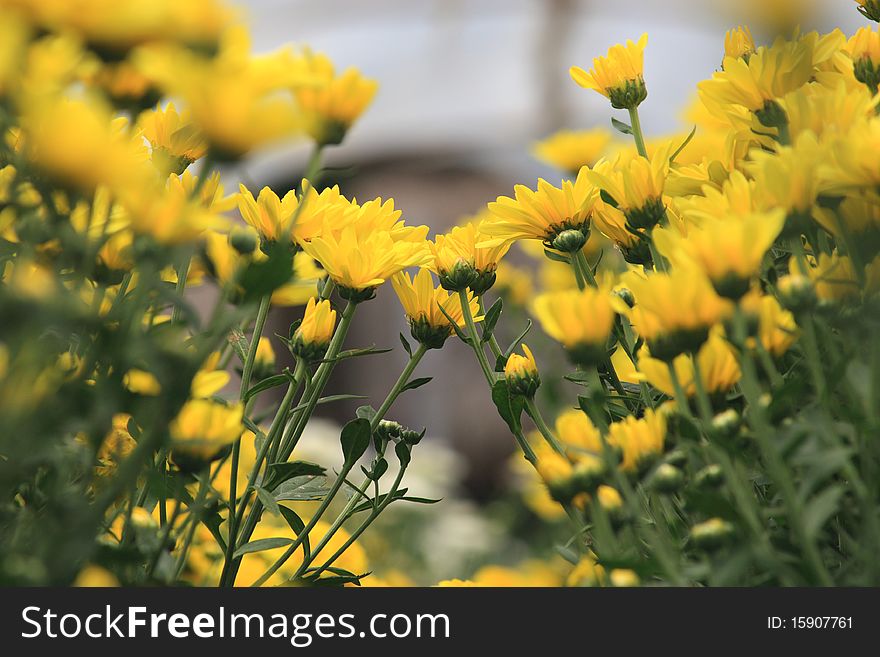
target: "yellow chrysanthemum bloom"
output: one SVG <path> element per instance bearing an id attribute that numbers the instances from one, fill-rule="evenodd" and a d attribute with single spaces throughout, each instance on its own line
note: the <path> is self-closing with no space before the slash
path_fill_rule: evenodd
<path id="1" fill-rule="evenodd" d="M 880 143 L 880 119 L 876 118 L 854 125 L 852 129 L 832 142 L 829 147 L 827 159 L 820 163 L 818 172 L 819 180 L 819 191 L 831 195 L 842 195 L 862 189 L 877 189 L 880 185 L 880 158 L 876 157 Z"/>
<path id="2" fill-rule="evenodd" d="M 617 207 L 625 216 L 630 227 L 636 230 L 650 230 L 663 218 L 665 211 L 663 196 L 666 179 L 669 173 L 672 143 L 656 149 L 650 157 L 620 155 L 613 162 L 604 160 L 598 163 L 594 168 L 583 170 L 590 181 L 594 184 L 616 203 Z"/>
<path id="3" fill-rule="evenodd" d="M 729 114 L 731 106 L 742 106 L 756 114 L 764 126 L 777 128 L 784 124 L 784 117 L 780 116 L 780 109 L 776 100 L 806 84 L 813 75 L 813 54 L 809 43 L 802 40 L 793 42 L 779 39 L 772 46 L 758 48 L 748 59 L 725 57 L 722 71 L 715 72 L 711 79 L 701 82 L 698 86 L 700 97 L 706 106 L 720 115 Z"/>
<path id="4" fill-rule="evenodd" d="M 483 233 L 492 237 L 482 245 L 487 246 L 523 239 L 535 239 L 544 241 L 547 246 L 569 252 L 577 251 L 586 243 L 592 211 L 598 197 L 598 191 L 586 175 L 587 169 L 582 169 L 575 181 L 563 181 L 558 189 L 541 178 L 535 191 L 521 184 L 514 187 L 515 198 L 501 197 L 487 205 L 492 218 L 482 224 Z M 564 240 L 558 239 L 564 234 Z"/>
<path id="5" fill-rule="evenodd" d="M 508 359 L 504 369 L 505 377 L 511 393 L 532 398 L 540 385 L 540 378 L 536 361 L 529 347 L 523 343 L 522 347 L 524 356 L 513 352 Z"/>
<path id="6" fill-rule="evenodd" d="M 791 276 L 806 276 L 812 284 L 815 295 L 819 302 L 825 304 L 833 304 L 857 301 L 861 295 L 862 288 L 858 274 L 850 258 L 836 253 L 829 255 L 822 253 L 817 259 L 809 258 L 806 272 L 803 271 L 803 266 L 796 258 L 792 258 L 790 265 Z"/>
<path id="7" fill-rule="evenodd" d="M 218 54 L 208 59 L 189 49 L 168 47 L 145 49 L 136 54 L 135 63 L 170 95 L 183 98 L 192 114 L 194 123 L 200 127 L 211 145 L 212 157 L 224 160 L 235 160 L 257 147 L 292 136 L 302 129 L 302 118 L 289 87 L 294 81 L 295 70 L 289 67 L 290 53 L 284 51 L 256 56 L 250 54 L 249 37 L 243 29 L 233 28 L 224 34 Z"/>
<path id="8" fill-rule="evenodd" d="M 176 175 L 171 174 L 164 189 L 157 185 L 142 186 L 128 189 L 121 199 L 131 223 L 132 230 L 136 233 L 153 237 L 158 242 L 171 245 L 189 242 L 199 239 L 207 229 L 223 229 L 229 223 L 219 215 L 205 207 L 200 199 L 193 199 Z"/>
<path id="9" fill-rule="evenodd" d="M 751 281 L 760 270 L 764 256 L 782 230 L 785 220 L 785 211 L 778 209 L 770 212 L 750 214 L 742 217 L 731 215 L 727 219 L 709 221 L 699 226 L 689 226 L 686 236 L 673 227 L 654 230 L 654 240 L 659 251 L 676 267 L 695 267 L 707 275 L 717 293 L 723 297 L 736 300 L 748 291 Z"/>
<path id="10" fill-rule="evenodd" d="M 587 287 L 583 290 L 567 290 L 547 293 L 539 296 L 534 302 L 533 311 L 544 331 L 563 345 L 574 362 L 584 365 L 594 365 L 604 360 L 616 315 L 612 302 L 610 290 L 606 287 L 598 288 Z"/>
<path id="11" fill-rule="evenodd" d="M 643 417 L 639 419 L 629 416 L 619 421 L 611 423 L 608 435 L 608 443 L 621 451 L 622 457 L 620 466 L 623 470 L 631 472 L 635 471 L 653 459 L 663 451 L 666 433 L 666 419 L 663 413 L 647 409 Z"/>
<path id="12" fill-rule="evenodd" d="M 719 331 L 713 331 L 709 338 L 702 346 L 697 355 L 697 365 L 700 372 L 703 389 L 710 395 L 722 395 L 731 390 L 742 376 L 736 355 L 729 343 Z M 651 357 L 649 349 L 643 346 L 638 355 L 639 370 L 643 379 L 662 392 L 671 397 L 675 397 L 675 389 L 667 363 Z M 696 393 L 694 364 L 691 355 L 681 354 L 673 360 L 676 376 L 683 390 L 688 397 L 693 397 Z"/>
<path id="13" fill-rule="evenodd" d="M 782 308 L 776 298 L 771 295 L 763 295 L 760 301 L 758 311 L 758 330 L 757 337 L 766 351 L 774 357 L 779 357 L 784 354 L 797 338 L 798 332 L 796 321 L 792 313 Z"/>
<path id="14" fill-rule="evenodd" d="M 372 101 L 378 88 L 376 81 L 363 77 L 357 69 L 349 68 L 340 75 L 336 76 L 333 64 L 326 55 L 306 52 L 301 55 L 301 65 L 312 73 L 310 80 L 294 87 L 295 96 L 303 113 L 307 132 L 318 144 L 325 145 L 339 144 L 354 121 L 362 114 Z"/>
<path id="15" fill-rule="evenodd" d="M 292 281 L 276 289 L 272 294 L 271 303 L 277 306 L 297 306 L 306 304 L 309 298 L 314 297 L 318 289 L 318 283 L 327 276 L 323 269 L 319 267 L 314 259 L 307 253 L 299 251 L 294 255 L 294 276 Z"/>
<path id="16" fill-rule="evenodd" d="M 293 237 L 296 242 L 301 245 L 319 235 L 329 227 L 332 231 L 337 231 L 354 222 L 361 209 L 355 200 L 350 201 L 342 195 L 338 186 L 327 187 L 318 192 L 307 180 L 303 179 L 301 184 L 302 194 L 295 211 L 296 217 L 293 228 Z"/>
<path id="17" fill-rule="evenodd" d="M 677 198 L 675 202 L 676 206 L 688 223 L 699 225 L 719 221 L 723 221 L 732 216 L 745 216 L 754 212 L 758 208 L 755 199 L 755 182 L 747 178 L 742 172 L 734 170 L 719 189 L 707 185 L 703 187 L 702 194 L 686 198 Z"/>
<path id="18" fill-rule="evenodd" d="M 864 237 L 880 232 L 880 202 L 866 194 L 845 197 L 835 209 L 820 207 L 813 208 L 813 218 L 827 231 L 839 239 L 845 239 L 849 236 Z"/>
<path id="19" fill-rule="evenodd" d="M 190 393 L 191 399 L 209 399 L 220 391 L 230 381 L 230 375 L 225 369 L 217 369 L 221 358 L 221 353 L 215 351 L 207 358 L 193 378 L 191 385 Z"/>
<path id="20" fill-rule="evenodd" d="M 256 199 L 243 183 L 239 185 L 240 192 L 238 196 L 238 207 L 244 221 L 256 230 L 262 238 L 268 241 L 289 240 L 292 235 L 292 225 L 295 217 L 298 204 L 297 194 L 294 190 L 288 191 L 281 199 L 270 187 L 263 187 Z"/>
<path id="21" fill-rule="evenodd" d="M 110 108 L 97 100 L 56 98 L 39 102 L 28 108 L 22 119 L 27 154 L 31 161 L 50 176 L 64 185 L 76 187 L 89 193 L 101 184 L 115 191 L 141 185 L 152 178 L 148 162 L 149 154 L 141 140 L 131 132 L 125 119 L 114 119 Z"/>
<path id="22" fill-rule="evenodd" d="M 869 88 L 876 95 L 880 78 L 880 33 L 877 28 L 863 27 L 856 32 L 848 41 L 845 49 L 853 59 L 855 77 Z"/>
<path id="23" fill-rule="evenodd" d="M 124 460 L 134 449 L 137 443 L 129 432 L 128 426 L 132 416 L 122 413 L 118 413 L 113 416 L 111 429 L 105 436 L 99 449 L 96 459 L 99 465 L 95 466 L 95 471 L 98 476 L 108 476 L 114 473 L 118 464 Z"/>
<path id="24" fill-rule="evenodd" d="M 631 109 L 636 107 L 648 96 L 643 76 L 644 58 L 644 50 L 648 41 L 648 35 L 644 33 L 636 43 L 628 39 L 625 45 L 618 44 L 611 47 L 605 56 L 594 58 L 592 68 L 588 73 L 579 67 L 573 66 L 570 70 L 571 77 L 580 86 L 594 90 L 608 98 L 615 109 Z"/>
<path id="25" fill-rule="evenodd" d="M 108 570 L 100 566 L 91 564 L 84 567 L 78 574 L 71 586 L 77 587 L 88 588 L 93 587 L 100 588 L 119 587 L 120 583 L 116 576 Z"/>
<path id="26" fill-rule="evenodd" d="M 452 318 L 459 327 L 463 327 L 465 323 L 458 294 L 451 294 L 441 287 L 435 287 L 431 273 L 427 268 L 421 268 L 412 280 L 407 272 L 400 272 L 391 277 L 391 282 L 408 320 L 413 338 L 428 348 L 441 348 L 454 329 L 447 317 Z M 479 302 L 472 292 L 468 292 L 468 297 L 471 314 L 477 322 L 483 318 L 478 316 L 479 310 Z"/>
<path id="27" fill-rule="evenodd" d="M 754 151 L 746 168 L 755 180 L 754 197 L 757 206 L 762 209 L 783 209 L 788 215 L 791 225 L 791 232 L 799 233 L 804 223 L 808 222 L 812 207 L 818 197 L 820 184 L 819 177 L 820 164 L 825 158 L 824 151 L 811 133 L 803 133 L 792 147 L 782 146 L 773 154 L 758 150 Z"/>
<path id="28" fill-rule="evenodd" d="M 604 585 L 606 578 L 606 573 L 604 568 L 596 562 L 595 555 L 590 554 L 583 557 L 581 559 L 568 576 L 566 585 L 570 587 L 591 587 Z"/>
<path id="29" fill-rule="evenodd" d="M 332 309 L 329 300 L 317 301 L 314 297 L 309 299 L 305 309 L 302 321 L 295 331 L 291 343 L 291 348 L 295 354 L 310 361 L 318 360 L 323 357 L 332 338 L 336 323 L 336 311 Z"/>
<path id="30" fill-rule="evenodd" d="M 555 424 L 555 432 L 559 440 L 566 448 L 566 456 L 575 461 L 584 456 L 600 456 L 602 452 L 601 434 L 589 418 L 582 410 L 569 409 L 562 412 L 557 418 Z"/>
<path id="31" fill-rule="evenodd" d="M 240 402 L 229 406 L 216 401 L 199 399 L 187 401 L 169 427 L 173 444 L 172 451 L 172 458 L 179 467 L 190 469 L 201 465 L 217 456 L 222 449 L 239 438 L 244 431 L 243 420 L 244 406 Z"/>
<path id="32" fill-rule="evenodd" d="M 571 174 L 576 175 L 583 166 L 592 166 L 606 154 L 613 138 L 609 130 L 602 128 L 578 131 L 562 130 L 534 144 L 532 153 L 540 160 Z"/>
<path id="33" fill-rule="evenodd" d="M 430 269 L 438 274 L 442 287 L 454 291 L 468 287 L 477 295 L 482 294 L 492 287 L 495 281 L 495 273 L 499 260 L 507 253 L 511 242 L 494 243 L 490 246 L 483 245 L 490 240 L 482 231 L 485 225 L 483 221 L 474 221 L 453 228 L 448 233 L 437 236 L 433 242 L 427 242 L 433 258 Z"/>
<path id="34" fill-rule="evenodd" d="M 259 375 L 266 376 L 272 373 L 275 367 L 276 359 L 275 353 L 271 341 L 268 337 L 262 336 L 259 340 L 255 356 L 255 369 Z"/>
<path id="35" fill-rule="evenodd" d="M 748 26 L 739 26 L 730 30 L 725 34 L 724 43 L 725 50 L 724 55 L 725 58 L 743 58 L 747 60 L 756 49 L 754 41 L 750 30 Z"/>
<path id="36" fill-rule="evenodd" d="M 150 143 L 152 148 L 151 155 L 153 163 L 161 174 L 180 173 L 188 166 L 205 155 L 207 151 L 207 143 L 197 126 L 193 124 L 188 111 L 178 112 L 173 103 L 169 103 L 164 109 L 159 108 L 145 111 L 139 116 L 137 124 L 143 135 Z"/>
<path id="37" fill-rule="evenodd" d="M 394 241 L 390 232 L 382 231 L 363 234 L 353 226 L 349 226 L 336 233 L 330 231 L 303 244 L 303 249 L 320 263 L 334 282 L 339 286 L 344 297 L 354 300 L 371 299 L 374 289 L 396 273 L 410 267 L 429 265 L 430 256 L 424 242 Z"/>
<path id="38" fill-rule="evenodd" d="M 683 269 L 674 269 L 669 273 L 654 273 L 646 276 L 633 271 L 624 275 L 624 284 L 634 295 L 636 306 L 628 311 L 634 327 L 647 342 L 653 356 L 668 362 L 681 353 L 697 351 L 707 338 L 711 327 L 731 314 L 732 304 L 718 296 L 708 279 L 698 271 Z"/>
<path id="39" fill-rule="evenodd" d="M 192 0 L 184 3 L 173 0 L 137 0 L 122 2 L 111 0 L 42 0 L 37 3 L 14 3 L 21 9 L 26 9 L 31 20 L 44 29 L 75 32 L 98 52 L 117 59 L 136 46 L 159 41 L 175 41 L 185 45 L 209 48 L 215 44 L 221 32 L 228 27 L 235 15 L 224 3 L 217 0 Z"/>

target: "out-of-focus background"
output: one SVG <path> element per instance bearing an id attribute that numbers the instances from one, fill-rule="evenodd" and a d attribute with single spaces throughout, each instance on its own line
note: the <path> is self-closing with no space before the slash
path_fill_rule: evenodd
<path id="1" fill-rule="evenodd" d="M 353 65 L 381 83 L 377 99 L 339 147 L 328 149 L 325 162 L 347 196 L 393 198 L 410 224 L 426 224 L 439 233 L 522 182 L 532 186 L 540 175 L 557 183 L 562 174 L 538 163 L 530 154 L 531 143 L 561 128 L 585 128 L 609 124 L 611 109 L 603 97 L 574 85 L 567 72 L 573 63 L 589 69 L 591 60 L 613 44 L 649 32 L 645 74 L 649 95 L 640 112 L 649 136 L 686 129 L 679 114 L 695 92 L 695 85 L 721 63 L 724 30 L 741 23 L 749 23 L 758 42 L 767 42 L 777 33 L 794 29 L 828 31 L 838 26 L 850 35 L 863 21 L 850 0 L 250 0 L 239 2 L 251 27 L 256 51 L 269 51 L 287 43 L 306 44 L 329 55 L 340 70 Z M 389 414 L 407 426 L 428 426 L 427 441 L 453 447 L 468 497 L 489 501 L 500 486 L 514 444 L 500 419 L 486 410 L 493 407 L 471 352 L 453 338 L 441 352 L 430 352 L 417 375 L 435 377 L 429 385 L 404 395 Z M 374 405 L 381 401 L 406 361 L 396 334 L 408 331 L 393 292 L 387 284 L 373 301 L 363 305 L 350 345 L 396 347 L 394 354 L 345 362 L 337 370 L 332 390 L 367 394 Z M 278 192 L 293 188 L 306 163 L 307 149 L 293 146 L 257 154 L 237 170 L 225 172 L 230 189 L 241 179 L 254 191 L 268 184 Z M 350 419 L 357 403 L 341 403 L 323 412 L 334 420 Z M 282 334 L 300 310 L 273 313 L 272 328 Z M 507 327 L 510 341 L 521 325 Z"/>

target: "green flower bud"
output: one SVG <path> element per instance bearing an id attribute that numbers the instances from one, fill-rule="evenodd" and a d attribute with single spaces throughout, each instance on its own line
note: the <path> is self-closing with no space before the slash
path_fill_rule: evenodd
<path id="1" fill-rule="evenodd" d="M 662 463 L 656 469 L 652 475 L 649 482 L 651 487 L 660 492 L 670 494 L 679 490 L 684 482 L 684 474 L 680 469 L 668 463 Z"/>
<path id="2" fill-rule="evenodd" d="M 259 245 L 259 236 L 253 228 L 240 226 L 236 226 L 231 231 L 229 237 L 229 243 L 240 255 L 248 255 L 254 252 Z"/>
<path id="3" fill-rule="evenodd" d="M 551 243 L 553 248 L 564 253 L 575 253 L 581 250 L 587 242 L 588 235 L 584 231 L 576 229 L 568 229 L 562 231 L 555 236 Z"/>
<path id="4" fill-rule="evenodd" d="M 711 519 L 693 526 L 690 532 L 690 537 L 694 544 L 698 547 L 709 551 L 716 550 L 728 543 L 733 537 L 735 533 L 735 528 L 731 523 L 719 518 L 711 518 Z"/>
<path id="5" fill-rule="evenodd" d="M 724 477 L 722 468 L 717 464 L 710 464 L 697 472 L 694 481 L 697 487 L 704 488 L 716 488 L 723 483 Z"/>
<path id="6" fill-rule="evenodd" d="M 459 292 L 468 288 L 476 281 L 479 275 L 472 264 L 462 260 L 458 260 L 451 270 L 445 272 L 441 272 L 438 277 L 441 285 L 447 291 Z"/>

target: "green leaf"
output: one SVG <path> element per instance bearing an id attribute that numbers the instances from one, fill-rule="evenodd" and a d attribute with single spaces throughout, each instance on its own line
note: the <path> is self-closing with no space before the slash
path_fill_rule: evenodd
<path id="1" fill-rule="evenodd" d="M 340 438 L 345 462 L 349 466 L 354 464 L 366 451 L 370 444 L 372 432 L 370 422 L 363 418 L 358 418 L 350 421 L 343 427 Z"/>
<path id="2" fill-rule="evenodd" d="M 376 410 L 372 406 L 368 405 L 357 407 L 356 412 L 356 417 L 365 419 L 372 422 L 376 414 Z"/>
<path id="3" fill-rule="evenodd" d="M 526 327 L 516 339 L 515 339 L 504 353 L 505 361 L 507 360 L 531 329 L 532 325 L 532 321 L 528 319 Z"/>
<path id="4" fill-rule="evenodd" d="M 258 383 L 250 388 L 245 394 L 243 401 L 246 402 L 256 395 L 262 392 L 285 384 L 290 382 L 289 376 L 284 374 L 278 374 L 262 380 Z"/>
<path id="5" fill-rule="evenodd" d="M 501 314 L 503 305 L 502 299 L 498 298 L 485 314 L 482 326 L 482 343 L 488 342 L 492 336 L 494 329 Z"/>
<path id="6" fill-rule="evenodd" d="M 402 468 L 406 468 L 410 462 L 411 458 L 411 451 L 409 445 L 402 441 L 395 444 L 395 452 L 400 462 Z"/>
<path id="7" fill-rule="evenodd" d="M 403 334 L 404 333 L 399 333 L 399 337 L 404 349 L 409 356 L 412 357 L 412 350 L 411 346 Z"/>
<path id="8" fill-rule="evenodd" d="M 416 389 L 430 382 L 433 377 L 422 377 L 420 378 L 412 379 L 403 386 L 400 391 L 402 393 L 403 391 L 412 390 Z"/>
<path id="9" fill-rule="evenodd" d="M 604 190 L 600 190 L 600 198 L 606 203 L 616 209 L 619 205 L 616 199 L 603 189 Z"/>
<path id="10" fill-rule="evenodd" d="M 563 263 L 570 266 L 571 262 L 570 258 L 567 256 L 552 250 L 545 248 L 544 251 L 545 256 L 550 260 L 557 262 Z"/>
<path id="11" fill-rule="evenodd" d="M 279 506 L 273 495 L 261 486 L 255 486 L 256 493 L 266 510 L 267 510 L 274 515 L 280 515 L 280 511 Z"/>
<path id="12" fill-rule="evenodd" d="M 267 472 L 262 483 L 269 490 L 273 490 L 280 484 L 292 478 L 302 476 L 320 476 L 325 474 L 326 470 L 320 465 L 306 461 L 301 461 L 271 463 L 267 467 Z"/>
<path id="13" fill-rule="evenodd" d="M 844 492 L 843 486 L 836 484 L 830 486 L 811 499 L 804 510 L 804 530 L 810 540 L 814 539 L 831 516 L 837 512 L 840 499 Z"/>
<path id="14" fill-rule="evenodd" d="M 448 321 L 459 339 L 466 343 L 469 343 L 469 339 L 464 333 L 459 326 L 457 321 L 449 315 L 449 314 L 445 309 L 442 304 L 438 303 L 438 307 L 440 311 Z"/>
<path id="15" fill-rule="evenodd" d="M 240 547 L 234 552 L 233 557 L 238 558 L 246 554 L 268 550 L 286 546 L 291 544 L 295 541 L 289 538 L 277 537 L 275 538 L 268 538 L 252 541 Z"/>
<path id="16" fill-rule="evenodd" d="M 316 403 L 316 405 L 331 403 L 338 401 L 367 399 L 367 397 L 363 395 L 343 394 L 339 394 L 319 398 Z M 308 406 L 308 402 L 305 402 L 294 407 L 290 412 L 296 412 L 304 409 Z"/>
<path id="17" fill-rule="evenodd" d="M 331 489 L 326 486 L 326 477 L 303 476 L 305 477 L 295 477 L 279 484 L 273 492 L 274 498 L 277 502 L 286 501 L 314 501 L 323 499 Z"/>
<path id="18" fill-rule="evenodd" d="M 507 424 L 513 433 L 517 434 L 521 432 L 521 416 L 524 406 L 524 401 L 522 397 L 517 395 L 510 395 L 506 379 L 501 378 L 492 386 L 492 400 L 495 404 L 501 417 Z"/>
<path id="19" fill-rule="evenodd" d="M 612 116 L 611 121 L 613 127 L 620 132 L 627 135 L 632 135 L 633 131 L 632 127 L 628 124 L 617 119 Z"/>
<path id="20" fill-rule="evenodd" d="M 238 283 L 244 289 L 244 301 L 255 301 L 270 293 L 290 280 L 293 274 L 293 254 L 288 245 L 277 241 L 269 246 L 266 260 L 259 261 L 251 261 L 238 278 Z"/>
<path id="21" fill-rule="evenodd" d="M 337 362 L 342 360 L 365 356 L 387 353 L 393 350 L 390 348 L 378 348 L 374 346 L 366 348 L 359 348 L 342 351 L 333 359 L 324 359 L 319 362 Z"/>
<path id="22" fill-rule="evenodd" d="M 682 143 L 671 156 L 669 159 L 670 164 L 674 162 L 677 157 L 685 148 L 688 145 L 695 135 L 696 131 L 696 126 L 694 126 L 692 130 Z"/>
<path id="23" fill-rule="evenodd" d="M 280 505 L 279 506 L 281 514 L 290 527 L 299 538 L 302 534 L 302 544 L 305 555 L 309 555 L 311 551 L 308 534 L 303 535 L 305 524 L 298 514 L 290 508 Z"/>

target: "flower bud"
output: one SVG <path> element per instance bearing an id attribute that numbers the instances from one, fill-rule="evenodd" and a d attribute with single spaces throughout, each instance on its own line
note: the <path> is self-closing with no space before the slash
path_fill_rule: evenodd
<path id="1" fill-rule="evenodd" d="M 680 489 L 684 481 L 684 475 L 680 469 L 668 463 L 662 463 L 656 469 L 650 479 L 650 486 L 659 492 L 669 494 L 676 492 Z"/>
<path id="2" fill-rule="evenodd" d="M 630 569 L 612 569 L 609 574 L 610 583 L 615 587 L 636 587 L 640 585 L 640 580 L 636 572 Z"/>
<path id="3" fill-rule="evenodd" d="M 229 243 L 240 255 L 248 255 L 253 253 L 259 245 L 259 235 L 252 227 L 234 226 L 229 235 Z"/>
<path id="4" fill-rule="evenodd" d="M 661 198 L 650 199 L 641 207 L 628 209 L 624 212 L 628 226 L 633 230 L 638 231 L 644 230 L 649 231 L 655 227 L 664 217 L 666 212 L 666 208 Z"/>
<path id="5" fill-rule="evenodd" d="M 331 309 L 329 300 L 317 302 L 314 298 L 310 298 L 307 304 L 302 322 L 294 333 L 291 343 L 291 349 L 293 353 L 309 362 L 321 360 L 324 356 L 334 331 L 336 319 L 336 311 Z"/>
<path id="6" fill-rule="evenodd" d="M 496 279 L 496 273 L 494 269 L 490 270 L 482 271 L 477 270 L 477 275 L 474 280 L 470 285 L 470 289 L 474 295 L 479 296 L 483 294 L 494 286 Z"/>
<path id="7" fill-rule="evenodd" d="M 729 438 L 733 437 L 739 429 L 741 422 L 740 414 L 735 409 L 728 409 L 714 416 L 711 424 L 713 433 L 718 437 Z"/>
<path id="8" fill-rule="evenodd" d="M 574 254 L 582 249 L 587 241 L 587 236 L 584 231 L 575 229 L 568 229 L 561 232 L 553 239 L 551 244 L 553 248 L 561 252 Z"/>
<path id="9" fill-rule="evenodd" d="M 723 469 L 717 464 L 710 464 L 696 473 L 694 481 L 697 487 L 704 488 L 716 488 L 724 481 Z"/>
<path id="10" fill-rule="evenodd" d="M 276 361 L 275 353 L 269 338 L 264 336 L 259 339 L 255 356 L 254 365 L 254 376 L 259 379 L 269 376 L 274 372 Z"/>
<path id="11" fill-rule="evenodd" d="M 524 356 L 515 353 L 510 356 L 505 366 L 505 377 L 511 393 L 529 398 L 533 397 L 541 383 L 536 362 L 532 353 L 526 344 L 522 344 Z"/>
<path id="12" fill-rule="evenodd" d="M 696 546 L 706 550 L 715 550 L 721 547 L 727 543 L 733 538 L 735 531 L 734 526 L 729 522 L 716 517 L 693 526 L 690 532 L 690 537 Z"/>
<path id="13" fill-rule="evenodd" d="M 471 286 L 478 279 L 478 274 L 473 264 L 463 260 L 458 260 L 450 270 L 439 272 L 439 281 L 444 290 L 457 292 L 464 290 Z"/>

